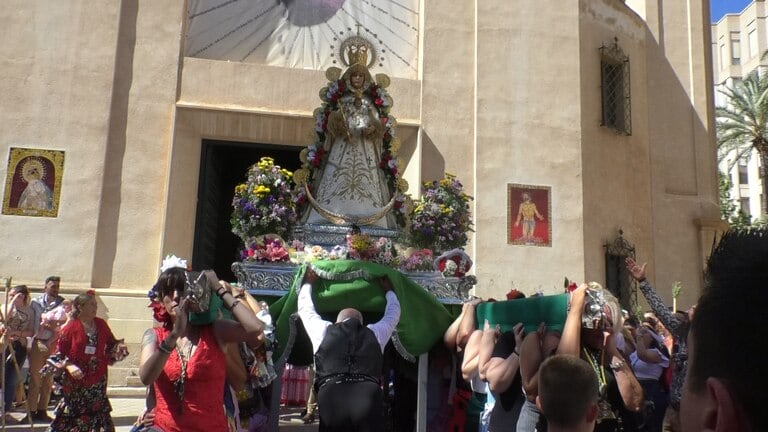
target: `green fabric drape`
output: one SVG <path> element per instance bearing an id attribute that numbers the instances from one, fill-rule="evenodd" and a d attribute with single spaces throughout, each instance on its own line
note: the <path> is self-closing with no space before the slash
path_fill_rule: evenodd
<path id="1" fill-rule="evenodd" d="M 353 260 L 332 260 L 328 261 L 315 261 L 310 263 L 320 277 L 313 287 L 313 298 L 316 310 L 325 319 L 333 322 L 341 308 L 354 307 L 363 313 L 366 324 L 377 321 L 382 316 L 386 303 L 384 293 L 375 279 L 388 275 L 401 306 L 401 316 L 394 335 L 395 345 L 404 357 L 415 357 L 429 351 L 435 343 L 439 341 L 452 320 L 448 310 L 431 294 L 396 270 L 376 263 Z M 280 357 L 286 348 L 291 348 L 289 362 L 296 365 L 303 365 L 312 363 L 312 351 L 310 343 L 298 319 L 294 328 L 296 338 L 293 347 L 287 347 L 291 330 L 291 317 L 297 310 L 297 292 L 303 279 L 307 264 L 298 269 L 289 292 L 270 307 L 270 312 L 275 323 L 279 346 L 275 355 Z"/>
<path id="2" fill-rule="evenodd" d="M 477 328 L 483 328 L 486 318 L 491 326 L 499 324 L 502 332 L 510 331 L 518 323 L 523 322 L 526 333 L 536 331 L 540 323 L 545 322 L 548 329 L 562 331 L 566 317 L 568 296 L 563 294 L 494 302 L 486 302 L 479 304 L 476 308 L 476 320 Z"/>

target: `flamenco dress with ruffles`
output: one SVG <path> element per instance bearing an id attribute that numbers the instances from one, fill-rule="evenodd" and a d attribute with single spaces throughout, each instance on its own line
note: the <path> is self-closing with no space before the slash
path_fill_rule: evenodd
<path id="1" fill-rule="evenodd" d="M 225 383 L 225 355 L 218 344 L 211 325 L 198 326 L 199 340 L 190 357 L 186 352 L 182 354 L 189 359 L 186 366 L 186 376 L 183 388 L 183 402 L 178 395 L 176 383 L 182 375 L 182 363 L 177 349 L 172 351 L 160 375 L 154 383 L 154 389 L 156 397 L 156 406 L 154 426 L 165 432 L 224 431 L 229 430 L 223 403 L 223 391 Z M 158 341 L 164 340 L 170 331 L 164 328 L 154 328 Z"/>

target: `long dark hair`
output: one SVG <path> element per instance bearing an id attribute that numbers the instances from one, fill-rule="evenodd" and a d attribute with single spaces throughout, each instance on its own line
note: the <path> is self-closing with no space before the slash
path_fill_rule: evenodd
<path id="1" fill-rule="evenodd" d="M 72 303 L 73 307 L 71 314 L 73 318 L 78 318 L 81 312 L 81 308 L 91 299 L 95 298 L 95 290 L 89 290 L 84 293 L 77 295 L 74 299 Z"/>

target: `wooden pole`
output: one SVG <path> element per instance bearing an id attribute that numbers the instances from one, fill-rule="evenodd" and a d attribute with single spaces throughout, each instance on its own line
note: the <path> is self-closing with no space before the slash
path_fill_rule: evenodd
<path id="1" fill-rule="evenodd" d="M 4 296 L 5 300 L 4 305 L 4 309 L 2 313 L 3 333 L 0 337 L 0 346 L 2 347 L 3 357 L 2 362 L 0 362 L 0 387 L 2 387 L 4 396 L 6 386 L 5 373 L 5 353 L 8 340 L 7 333 L 7 329 L 4 325 L 7 323 L 6 318 L 8 315 L 8 300 L 11 278 L 7 278 L 4 289 L 5 293 Z M 2 414 L 2 420 L 0 424 L 0 429 L 5 432 L 6 428 L 6 414 L 4 406 L 6 402 L 3 398 Z"/>

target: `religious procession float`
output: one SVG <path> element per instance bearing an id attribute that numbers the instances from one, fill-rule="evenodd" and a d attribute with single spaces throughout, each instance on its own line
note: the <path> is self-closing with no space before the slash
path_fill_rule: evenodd
<path id="1" fill-rule="evenodd" d="M 269 157 L 262 158 L 248 170 L 246 181 L 235 188 L 231 229 L 244 242 L 240 258 L 232 267 L 240 284 L 255 296 L 280 297 L 269 306 L 276 341 L 271 354 L 279 374 L 283 365 L 312 365 L 312 348 L 297 313 L 298 289 L 309 266 L 320 277 L 313 289 L 314 305 L 323 318 L 333 322 L 341 308 L 354 307 L 363 313 L 366 323 L 380 319 L 387 300 L 375 280 L 387 275 L 401 304 L 401 318 L 392 337 L 392 351 L 397 353 L 389 364 L 412 363 L 439 344 L 459 307 L 451 308 L 466 301 L 476 279 L 468 274 L 473 262 L 463 249 L 472 230 L 470 199 L 458 178 L 447 173 L 443 178 L 423 182 L 418 200 L 411 197 L 408 184 L 401 176 L 396 120 L 392 114 L 393 100 L 387 91 L 390 81 L 385 74 L 370 75 L 376 56 L 372 44 L 358 35 L 343 41 L 339 53 L 346 70 L 335 67 L 326 70 L 327 83 L 320 91 L 321 104 L 314 112 L 314 139 L 300 154 L 301 168 L 292 173 L 280 167 Z M 559 318 L 545 320 L 556 326 L 565 320 L 565 296 L 550 296 L 543 301 L 521 302 L 513 308 L 534 330 L 547 314 Z M 487 306 L 477 319 L 488 319 L 510 329 L 503 317 L 510 309 Z M 400 383 L 401 391 L 416 391 L 416 366 L 393 366 L 393 376 L 406 375 L 414 386 L 408 390 Z M 424 367 L 417 373 L 426 380 Z"/>

